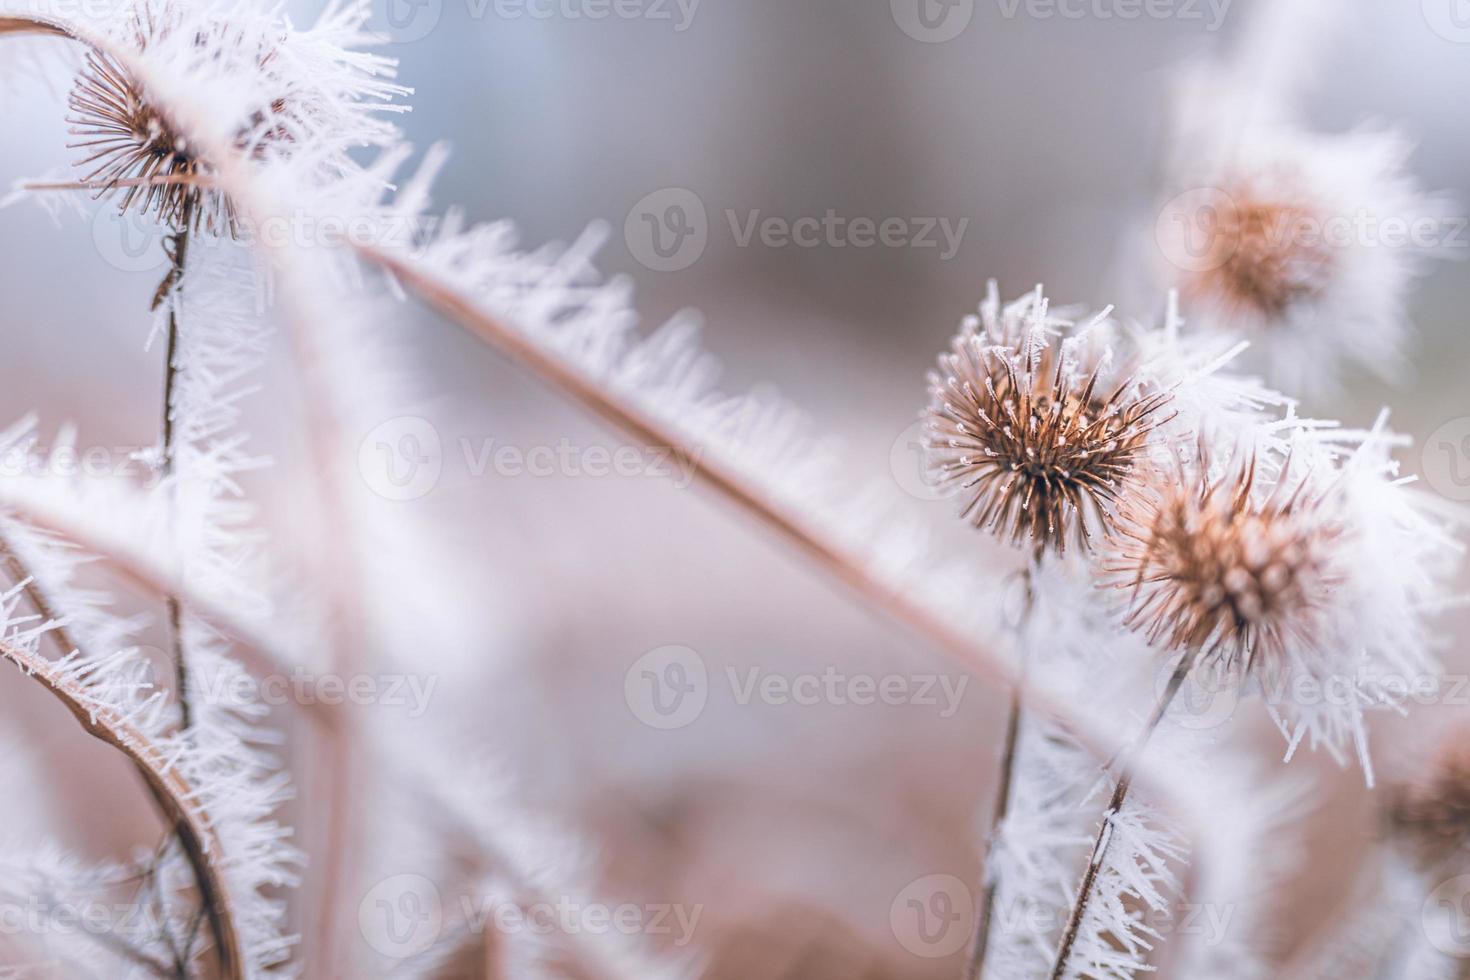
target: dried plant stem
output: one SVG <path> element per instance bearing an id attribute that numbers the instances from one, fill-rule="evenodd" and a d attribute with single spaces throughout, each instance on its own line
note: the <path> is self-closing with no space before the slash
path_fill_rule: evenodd
<path id="1" fill-rule="evenodd" d="M 15 34 L 24 35 L 29 34 L 50 35 L 62 37 L 74 37 L 71 31 L 61 25 L 49 22 L 41 18 L 9 16 L 0 16 L 0 35 L 9 34 Z"/>
<path id="2" fill-rule="evenodd" d="M 775 501 L 734 468 L 708 454 L 685 448 L 688 440 L 670 426 L 607 391 L 597 381 L 548 352 L 528 337 L 478 308 L 473 301 L 424 272 L 410 262 L 372 246 L 358 246 L 359 255 L 391 272 L 396 279 L 430 306 L 640 444 L 672 448 L 682 464 L 706 486 L 768 527 L 872 606 L 920 636 L 978 676 L 1007 689 L 1014 685 L 1016 676 L 976 640 L 870 570 L 860 556 Z M 1045 709 L 1060 718 L 1069 718 L 1070 712 L 1049 703 Z M 1091 732 L 1091 745 L 1103 734 Z"/>
<path id="3" fill-rule="evenodd" d="M 75 680 L 66 676 L 45 658 L 0 641 L 0 656 L 15 662 L 25 674 L 39 681 L 67 708 L 86 732 L 123 753 L 137 768 L 157 805 L 172 825 L 193 872 L 220 961 L 220 975 L 226 980 L 241 978 L 242 959 L 233 906 L 219 865 L 224 853 L 204 814 L 191 805 L 198 792 L 180 773 L 172 758 L 114 709 L 97 703 Z"/>
<path id="4" fill-rule="evenodd" d="M 1020 574 L 1024 592 L 1022 612 L 1016 626 L 1020 638 L 1021 678 L 1011 691 L 991 827 L 984 858 L 985 870 L 990 879 L 983 889 L 965 974 L 966 980 L 979 980 L 983 975 L 999 882 L 998 876 L 989 873 L 999 833 L 1010 807 L 1023 709 L 1025 672 L 1027 665 L 1026 637 L 1035 600 L 1034 582 L 1035 562 L 1031 562 Z"/>
<path id="5" fill-rule="evenodd" d="M 62 619 L 56 612 L 34 578 L 15 553 L 8 541 L 0 534 L 0 558 L 12 582 L 22 585 L 22 590 L 31 605 L 44 621 L 56 624 L 49 633 L 60 649 L 60 654 L 65 657 L 78 649 L 64 625 Z"/>
<path id="6" fill-rule="evenodd" d="M 41 181 L 23 181 L 19 186 L 24 191 L 107 191 L 118 188 L 155 187 L 178 185 L 188 185 L 201 188 L 214 187 L 214 179 L 208 175 L 184 173 L 178 173 L 111 180 Z"/>
<path id="7" fill-rule="evenodd" d="M 0 534 L 0 561 L 13 582 L 24 583 L 21 588 L 28 601 L 44 621 L 53 624 L 47 633 L 63 657 L 82 652 L 37 581 L 20 560 L 7 540 Z M 174 836 L 178 838 L 185 854 L 189 854 L 188 845 L 184 838 L 187 828 L 181 825 L 171 809 L 154 796 L 166 821 L 171 825 Z M 152 785 L 145 772 L 144 779 L 149 788 L 150 795 L 154 795 Z M 206 893 L 201 879 L 199 886 L 202 902 Z M 155 864 L 160 855 L 160 850 L 152 857 Z M 166 922 L 162 928 L 167 929 Z"/>
<path id="8" fill-rule="evenodd" d="M 1092 853 L 1060 943 L 1051 975 L 1051 980 L 1061 980 L 1064 976 L 1099 874 L 1111 845 L 1113 824 L 1125 804 L 1135 775 L 1134 767 L 1198 659 L 1199 647 L 1191 647 L 1181 658 L 1145 726 L 1123 757 L 1123 765 L 1118 782 L 1102 818 Z"/>
<path id="9" fill-rule="evenodd" d="M 178 293 L 181 288 L 186 265 L 196 199 L 191 195 L 186 197 L 179 224 L 165 249 L 171 261 L 170 269 L 158 288 L 153 303 L 154 308 L 164 302 L 169 303 L 162 412 L 162 445 L 161 474 L 166 479 L 173 474 L 176 454 L 174 416 L 174 405 L 178 375 L 177 361 L 179 340 Z M 184 647 L 181 606 L 177 596 L 170 592 L 165 599 L 171 639 L 171 652 L 175 673 L 175 697 L 180 710 L 181 727 L 187 731 L 192 724 L 187 661 Z M 171 496 L 177 498 L 176 490 L 170 488 Z"/>

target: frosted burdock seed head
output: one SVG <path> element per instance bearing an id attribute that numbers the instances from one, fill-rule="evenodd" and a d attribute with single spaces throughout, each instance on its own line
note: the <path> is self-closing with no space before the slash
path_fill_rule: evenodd
<path id="1" fill-rule="evenodd" d="M 1312 396 L 1336 389 L 1343 366 L 1354 364 L 1393 380 L 1408 368 L 1404 350 L 1410 327 L 1405 307 L 1412 285 L 1431 257 L 1451 255 L 1457 210 L 1446 197 L 1426 194 L 1408 168 L 1412 144 L 1396 131 L 1368 126 L 1341 133 L 1319 133 L 1302 128 L 1251 95 L 1251 86 L 1221 72 L 1205 71 L 1182 80 L 1166 181 L 1169 199 L 1154 228 L 1162 278 L 1180 288 L 1194 328 L 1250 336 L 1254 362 L 1274 383 L 1299 396 Z"/>
<path id="2" fill-rule="evenodd" d="M 1107 528 L 1116 502 L 1125 495 L 1169 397 L 1166 393 L 1141 394 L 1131 380 L 1104 385 L 1108 354 L 1088 349 L 1101 318 L 1060 343 L 1051 334 L 1068 324 L 1050 318 L 1041 290 L 1001 310 L 993 282 L 979 320 L 968 320 L 929 376 L 930 403 L 925 415 L 926 464 L 937 485 L 962 495 L 964 516 L 976 527 L 991 530 L 1014 545 L 1030 543 L 1038 554 L 1048 550 L 1063 553 L 1069 536 L 1084 548 L 1089 542 L 1089 521 Z"/>
<path id="3" fill-rule="evenodd" d="M 1321 631 L 1318 625 L 1339 578 L 1333 557 L 1342 529 L 1326 518 L 1320 497 L 1310 495 L 1308 478 L 1289 488 L 1284 478 L 1267 494 L 1258 492 L 1254 462 L 1212 480 L 1203 454 L 1194 474 L 1181 467 L 1176 479 L 1161 480 L 1159 491 L 1131 502 L 1123 514 L 1122 531 L 1103 565 L 1132 596 L 1125 622 L 1153 642 L 1223 660 L 1226 667 L 1248 671 L 1264 660 L 1272 668 L 1286 666 L 1291 644 L 1310 644 Z"/>
<path id="4" fill-rule="evenodd" d="M 410 91 L 394 83 L 395 61 L 360 50 L 376 41 L 363 27 L 371 10 L 363 0 L 332 0 L 312 27 L 299 30 L 276 9 L 232 0 L 200 5 L 173 0 L 139 0 L 95 32 L 106 39 L 105 51 L 90 51 L 71 89 L 68 116 L 80 178 L 103 197 L 120 197 L 122 210 L 152 215 L 165 225 L 234 232 L 232 203 L 210 184 L 221 161 L 209 159 L 203 148 L 230 153 L 315 204 L 327 189 L 345 192 L 360 185 L 381 192 L 381 178 L 362 162 L 398 145 L 399 131 L 381 115 L 406 109 L 393 100 Z M 189 129 L 177 113 L 188 112 Z"/>
<path id="5" fill-rule="evenodd" d="M 154 104 L 127 70 L 107 54 L 89 50 L 68 99 L 70 133 L 79 140 L 69 146 L 86 154 L 76 162 L 85 183 L 99 182 L 107 187 L 98 196 L 120 195 L 121 210 L 155 214 L 160 222 L 173 228 L 198 228 L 207 221 L 213 229 L 221 217 L 227 217 L 228 205 L 223 197 L 202 187 L 210 172 L 209 165 L 163 108 Z M 136 15 L 132 42 L 139 52 L 145 52 L 178 26 L 170 9 L 142 5 Z M 202 51 L 209 39 L 202 34 L 196 40 Z"/>
<path id="6" fill-rule="evenodd" d="M 1456 738 L 1447 742 L 1421 780 L 1403 787 L 1393 798 L 1388 815 L 1389 828 L 1395 839 L 1405 847 L 1418 867 L 1430 872 L 1451 871 L 1457 863 L 1470 870 L 1470 746 L 1464 742 L 1465 731 L 1461 730 Z"/>
<path id="7" fill-rule="evenodd" d="M 1207 252 L 1199 270 L 1183 281 L 1183 295 L 1190 304 L 1201 302 L 1213 306 L 1227 322 L 1248 322 L 1269 330 L 1283 327 L 1296 306 L 1316 301 L 1331 281 L 1333 255 L 1320 233 L 1326 221 L 1309 194 L 1292 192 L 1290 183 L 1276 189 L 1240 183 L 1227 192 L 1225 204 L 1214 211 L 1215 228 L 1207 240 Z"/>

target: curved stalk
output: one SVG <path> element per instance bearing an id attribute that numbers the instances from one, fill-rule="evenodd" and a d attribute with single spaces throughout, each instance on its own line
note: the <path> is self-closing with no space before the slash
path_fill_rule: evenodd
<path id="1" fill-rule="evenodd" d="M 227 980 L 241 977 L 242 957 L 232 904 L 218 862 L 223 852 L 204 815 L 191 806 L 197 791 L 183 777 L 167 755 L 116 710 L 96 703 L 79 683 L 58 671 L 48 660 L 0 640 L 0 657 L 11 660 L 58 699 L 87 733 L 118 750 L 136 766 L 156 804 L 170 822 L 194 874 L 201 901 L 217 949 L 221 974 Z"/>

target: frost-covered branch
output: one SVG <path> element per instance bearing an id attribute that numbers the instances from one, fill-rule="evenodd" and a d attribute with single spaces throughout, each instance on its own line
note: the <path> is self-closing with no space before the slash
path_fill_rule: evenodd
<path id="1" fill-rule="evenodd" d="M 137 723 L 87 690 L 85 680 L 91 666 L 69 659 L 54 663 L 12 642 L 0 641 L 0 655 L 16 664 L 24 674 L 33 678 L 63 704 L 87 733 L 117 749 L 134 764 L 166 819 L 172 826 L 193 869 L 202 904 L 215 941 L 222 975 L 230 980 L 246 976 L 234 906 L 220 863 L 226 853 L 210 824 L 209 817 L 198 808 L 198 790 L 187 781 L 167 751 L 154 743 Z M 155 703 L 148 710 L 157 711 Z"/>

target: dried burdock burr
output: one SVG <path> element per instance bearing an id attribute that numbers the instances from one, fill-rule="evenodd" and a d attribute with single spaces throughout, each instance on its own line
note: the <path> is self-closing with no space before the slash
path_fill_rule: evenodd
<path id="1" fill-rule="evenodd" d="M 1342 528 L 1330 519 L 1322 493 L 1308 476 L 1296 481 L 1278 478 L 1268 494 L 1259 493 L 1255 458 L 1211 479 L 1208 454 L 1202 449 L 1192 477 L 1184 465 L 1123 507 L 1119 536 L 1102 564 L 1131 595 L 1125 624 L 1145 633 L 1151 643 L 1224 662 L 1224 667 L 1248 671 L 1263 661 L 1269 667 L 1284 664 L 1291 642 L 1311 644 L 1330 594 L 1340 578 L 1331 558 Z"/>
<path id="2" fill-rule="evenodd" d="M 929 468 L 937 486 L 955 491 L 963 500 L 962 515 L 977 528 L 992 531 L 1013 545 L 1032 545 L 1037 552 L 1064 553 L 1069 538 L 1085 549 L 1093 527 L 1108 527 L 1112 511 L 1134 478 L 1150 432 L 1164 420 L 1168 393 L 1142 394 L 1130 378 L 1105 383 L 1106 359 L 1051 341 L 1047 302 L 1039 292 L 1001 310 L 993 288 L 979 319 L 968 319 L 929 377 L 930 404 L 926 412 L 925 443 Z"/>
<path id="3" fill-rule="evenodd" d="M 1215 221 L 1200 270 L 1184 280 L 1182 287 L 1186 301 L 1212 304 L 1228 317 L 1258 324 L 1265 329 L 1281 329 L 1295 306 L 1312 302 L 1331 284 L 1334 256 L 1322 233 L 1328 218 L 1319 213 L 1310 194 L 1289 194 L 1284 188 L 1261 188 L 1244 181 L 1227 190 L 1225 205 L 1214 209 Z"/>

